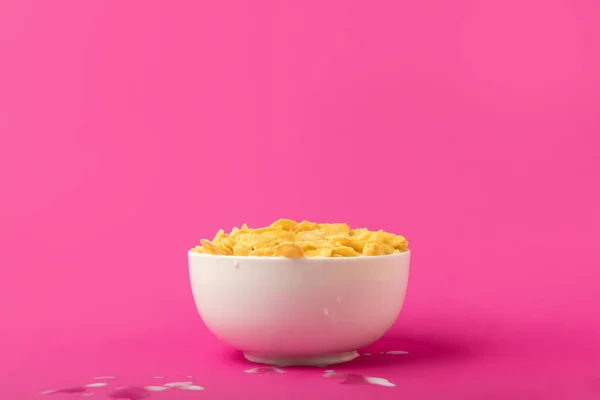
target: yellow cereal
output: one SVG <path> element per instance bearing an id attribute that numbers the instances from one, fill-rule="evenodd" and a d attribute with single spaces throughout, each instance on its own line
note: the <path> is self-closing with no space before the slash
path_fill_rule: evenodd
<path id="1" fill-rule="evenodd" d="M 207 254 L 207 249 L 201 246 L 195 246 L 191 251 L 203 254 Z"/>
<path id="2" fill-rule="evenodd" d="M 359 253 L 363 253 L 363 250 L 368 241 L 364 240 L 354 240 L 350 243 L 350 247 L 352 247 L 355 251 Z"/>
<path id="3" fill-rule="evenodd" d="M 373 233 L 372 233 L 370 237 L 369 241 L 374 242 L 381 243 L 385 243 L 386 239 L 386 236 L 382 229 L 378 231 Z"/>
<path id="4" fill-rule="evenodd" d="M 217 252 L 218 254 L 227 255 L 232 255 L 232 249 L 227 247 L 223 246 L 219 240 L 213 240 L 211 243 L 214 248 Z"/>
<path id="5" fill-rule="evenodd" d="M 252 233 L 257 234 L 262 234 L 267 232 L 271 232 L 282 231 L 282 227 L 274 227 L 268 226 L 270 227 L 265 227 L 256 229 L 252 229 Z"/>
<path id="6" fill-rule="evenodd" d="M 371 256 L 386 255 L 384 246 L 380 243 L 376 242 L 370 242 L 365 245 L 365 246 L 363 250 L 363 255 L 367 256 Z"/>
<path id="7" fill-rule="evenodd" d="M 254 233 L 245 233 L 238 235 L 236 238 L 236 243 L 243 244 L 250 247 L 254 247 L 259 243 L 266 240 L 266 238 L 258 234 Z"/>
<path id="8" fill-rule="evenodd" d="M 264 237 L 272 239 L 278 242 L 278 243 L 289 242 L 294 242 L 296 239 L 296 235 L 292 232 L 287 231 L 283 230 L 279 230 L 275 231 L 269 231 L 262 234 Z"/>
<path id="9" fill-rule="evenodd" d="M 216 234 L 213 240 L 213 242 L 218 241 L 222 238 L 227 236 L 222 228 Z"/>
<path id="10" fill-rule="evenodd" d="M 279 244 L 275 239 L 265 237 L 260 241 L 254 245 L 254 249 L 273 248 Z"/>
<path id="11" fill-rule="evenodd" d="M 335 255 L 340 255 L 346 257 L 352 257 L 360 255 L 353 248 L 344 246 L 339 246 L 341 247 L 336 247 L 332 249 L 332 254 Z"/>
<path id="12" fill-rule="evenodd" d="M 274 255 L 274 251 L 273 248 L 260 248 L 262 249 L 257 249 L 250 252 L 249 255 L 250 256 L 272 256 Z"/>
<path id="13" fill-rule="evenodd" d="M 233 249 L 235 243 L 232 239 L 228 237 L 223 237 L 225 238 L 221 238 L 220 241 L 221 246 L 229 249 Z"/>
<path id="14" fill-rule="evenodd" d="M 333 224 L 321 224 L 319 227 L 319 231 L 322 235 L 327 236 L 331 236 L 336 235 L 340 236 L 345 235 L 350 235 L 350 228 L 347 224 L 335 223 Z"/>
<path id="15" fill-rule="evenodd" d="M 392 246 L 386 243 L 384 243 L 383 246 L 384 246 L 385 254 L 390 255 L 388 254 L 393 254 L 393 253 L 395 250 L 396 249 Z"/>
<path id="16" fill-rule="evenodd" d="M 252 252 L 252 248 L 244 245 L 242 244 L 237 244 L 233 246 L 233 255 L 238 256 L 248 256 Z"/>
<path id="17" fill-rule="evenodd" d="M 277 256 L 282 256 L 288 258 L 299 258 L 304 256 L 304 252 L 302 248 L 298 244 L 294 243 L 284 243 L 277 245 L 274 249 L 274 254 Z"/>
<path id="18" fill-rule="evenodd" d="M 333 236 L 332 239 L 338 247 L 339 246 L 346 246 L 350 247 L 352 243 L 352 239 L 350 237 L 342 236 Z"/>
<path id="19" fill-rule="evenodd" d="M 320 242 L 325 241 L 328 239 L 326 237 L 316 232 L 312 231 L 303 231 L 296 234 L 295 235 L 298 241 L 316 242 Z"/>
<path id="20" fill-rule="evenodd" d="M 400 236 L 397 237 L 398 243 L 394 245 L 394 247 L 402 252 L 407 251 L 408 249 L 408 242 L 404 237 Z"/>
<path id="21" fill-rule="evenodd" d="M 297 222 L 289 219 L 279 219 L 279 220 L 271 224 L 270 227 L 280 227 L 283 229 L 288 231 L 293 229 L 297 224 Z"/>
<path id="22" fill-rule="evenodd" d="M 191 251 L 203 254 L 222 255 L 299 258 L 304 257 L 340 257 L 381 256 L 401 253 L 408 250 L 408 243 L 405 238 L 382 230 L 372 231 L 365 228 L 357 229 L 352 229 L 345 223 L 319 224 L 308 221 L 297 222 L 289 219 L 281 219 L 268 226 L 256 229 L 249 228 L 245 223 L 241 228 L 234 227 L 229 234 L 222 229 L 217 232 L 212 241 L 202 239 L 199 246 L 195 246 Z"/>
<path id="23" fill-rule="evenodd" d="M 321 249 L 317 249 L 306 251 L 305 253 L 306 257 L 331 257 L 332 255 L 332 248 L 319 248 Z"/>
<path id="24" fill-rule="evenodd" d="M 294 232 L 311 231 L 318 229 L 318 224 L 311 222 L 307 221 L 303 221 L 293 227 Z"/>
<path id="25" fill-rule="evenodd" d="M 353 230 L 351 231 L 350 236 L 351 236 L 357 240 L 361 240 L 364 241 L 369 240 L 372 234 L 373 233 L 365 228 L 361 228 L 363 229 L 359 229 Z"/>
<path id="26" fill-rule="evenodd" d="M 201 242 L 202 247 L 210 254 L 221 254 L 218 250 L 213 244 L 212 242 L 204 239 L 202 239 Z"/>
<path id="27" fill-rule="evenodd" d="M 222 245 L 222 243 L 218 243 L 221 245 L 219 247 L 222 251 L 224 253 L 227 255 L 233 255 L 233 251 L 232 247 L 227 247 Z"/>
<path id="28" fill-rule="evenodd" d="M 299 242 L 295 242 L 306 252 L 306 251 L 315 250 L 321 248 L 320 244 L 318 244 L 314 242 L 310 242 L 298 241 Z"/>

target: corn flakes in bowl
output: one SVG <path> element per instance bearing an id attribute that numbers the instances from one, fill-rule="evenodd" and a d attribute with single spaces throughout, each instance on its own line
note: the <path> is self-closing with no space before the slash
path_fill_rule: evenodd
<path id="1" fill-rule="evenodd" d="M 376 341 L 390 328 L 398 316 L 404 300 L 409 274 L 410 252 L 405 238 L 387 232 L 352 229 L 346 224 L 320 224 L 306 221 L 298 222 L 282 219 L 265 228 L 251 229 L 245 225 L 239 229 L 235 228 L 228 234 L 221 229 L 212 240 L 205 240 L 188 252 L 189 268 L 192 291 L 199 314 L 210 331 L 223 341 L 243 352 L 247 359 L 254 362 L 281 366 L 300 365 L 322 366 L 352 360 L 358 356 L 357 350 Z"/>
<path id="2" fill-rule="evenodd" d="M 201 239 L 201 245 L 194 247 L 191 251 L 202 254 L 244 256 L 281 256 L 289 258 L 312 257 L 343 257 L 376 256 L 396 254 L 408 251 L 408 243 L 404 237 L 389 233 L 380 230 L 375 232 L 367 229 L 352 229 L 345 223 L 320 224 L 307 221 L 297 222 L 287 219 L 281 219 L 266 227 L 251 230 L 245 223 L 241 229 L 235 228 L 229 233 L 219 230 L 212 241 Z"/>

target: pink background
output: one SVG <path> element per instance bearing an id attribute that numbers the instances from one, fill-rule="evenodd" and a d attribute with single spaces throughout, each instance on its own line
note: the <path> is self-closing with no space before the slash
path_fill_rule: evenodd
<path id="1" fill-rule="evenodd" d="M 194 375 L 207 390 L 194 396 L 221 398 L 239 393 L 300 398 L 331 395 L 424 398 L 596 398 L 600 392 L 599 297 L 600 177 L 600 4 L 597 0 L 399 1 L 12 1 L 0 2 L 0 300 L 0 394 L 16 399 L 36 398 L 39 390 L 84 383 L 96 374 L 128 376 L 133 380 L 156 375 Z M 318 371 L 299 370 L 280 376 L 251 376 L 240 371 L 250 367 L 206 331 L 195 311 L 188 284 L 186 250 L 221 227 L 266 224 L 279 217 L 344 222 L 405 234 L 414 253 L 408 297 L 397 327 L 373 349 L 410 351 L 408 357 L 355 362 L 339 369 L 389 378 L 397 388 L 345 386 L 320 378 Z"/>

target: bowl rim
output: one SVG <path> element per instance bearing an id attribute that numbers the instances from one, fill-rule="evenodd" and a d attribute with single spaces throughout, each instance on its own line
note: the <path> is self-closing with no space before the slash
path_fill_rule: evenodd
<path id="1" fill-rule="evenodd" d="M 200 253 L 190 250 L 188 252 L 188 256 L 199 258 L 233 260 L 237 261 L 244 260 L 259 260 L 267 262 L 280 262 L 284 260 L 291 261 L 295 261 L 310 262 L 315 261 L 335 263 L 344 262 L 355 262 L 358 260 L 379 260 L 393 258 L 403 258 L 410 257 L 411 251 L 410 249 L 400 253 L 387 255 L 373 256 L 336 257 L 314 257 L 290 258 L 275 256 L 237 256 L 229 255 L 207 254 Z"/>

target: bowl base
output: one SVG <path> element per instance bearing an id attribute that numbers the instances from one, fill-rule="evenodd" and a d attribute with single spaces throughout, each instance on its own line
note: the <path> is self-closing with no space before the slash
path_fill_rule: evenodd
<path id="1" fill-rule="evenodd" d="M 285 367 L 286 366 L 303 366 L 324 367 L 329 365 L 347 362 L 356 358 L 360 355 L 355 351 L 341 353 L 310 356 L 277 356 L 248 353 L 244 353 L 244 357 L 249 361 L 256 363 Z"/>

